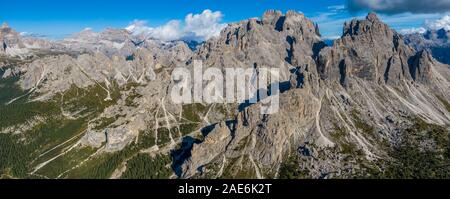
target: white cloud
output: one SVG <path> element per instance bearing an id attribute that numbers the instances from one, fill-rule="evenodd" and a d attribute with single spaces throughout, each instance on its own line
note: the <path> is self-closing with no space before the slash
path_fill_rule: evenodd
<path id="1" fill-rule="evenodd" d="M 159 39 L 163 41 L 182 40 L 190 40 L 203 41 L 208 39 L 219 35 L 221 30 L 227 25 L 221 22 L 223 16 L 220 11 L 213 12 L 210 10 L 205 10 L 199 14 L 189 14 L 185 17 L 184 21 L 178 20 L 172 20 L 165 24 L 161 26 L 157 27 L 149 27 L 146 21 L 138 20 L 133 21 L 126 29 L 134 34 L 139 35 L 144 35 L 152 38 Z"/>
<path id="2" fill-rule="evenodd" d="M 420 28 L 413 28 L 405 29 L 401 29 L 399 32 L 402 34 L 411 34 L 418 33 L 422 34 L 426 32 L 428 30 L 422 27 L 418 27 Z"/>
<path id="3" fill-rule="evenodd" d="M 134 20 L 129 26 L 125 28 L 127 30 L 135 34 L 141 34 L 152 30 L 153 28 L 148 27 L 147 25 L 147 21 L 143 20 Z"/>
<path id="4" fill-rule="evenodd" d="M 429 29 L 434 30 L 444 29 L 448 31 L 450 30 L 450 16 L 448 15 L 447 15 L 443 17 L 442 18 L 435 21 L 426 21 L 425 23 L 425 27 Z"/>
<path id="5" fill-rule="evenodd" d="M 428 30 L 435 30 L 444 29 L 448 31 L 450 31 L 450 16 L 448 15 L 446 15 L 442 17 L 442 18 L 434 20 L 426 20 L 422 27 L 416 28 L 403 29 L 399 31 L 403 34 L 408 34 L 419 33 L 423 34 L 424 33 Z"/>
<path id="6" fill-rule="evenodd" d="M 322 39 L 325 40 L 335 40 L 341 38 L 341 36 L 337 35 L 331 35 L 327 36 L 323 36 Z"/>
<path id="7" fill-rule="evenodd" d="M 165 24 L 165 25 L 158 27 L 155 28 L 149 32 L 148 36 L 165 41 L 169 41 L 182 39 L 184 34 L 181 27 L 181 22 L 178 20 L 172 20 Z"/>
<path id="8" fill-rule="evenodd" d="M 226 24 L 220 23 L 223 17 L 222 13 L 218 11 L 214 12 L 210 10 L 205 10 L 200 14 L 188 14 L 185 19 L 185 32 L 189 32 L 193 33 L 194 37 L 198 38 L 209 39 L 209 38 L 219 36 L 221 30 L 226 27 Z"/>
<path id="9" fill-rule="evenodd" d="M 28 37 L 41 38 L 46 38 L 50 37 L 48 35 L 38 34 L 30 32 L 20 32 L 20 34 L 19 32 L 20 36 L 24 37 Z"/>
<path id="10" fill-rule="evenodd" d="M 335 12 L 341 11 L 346 9 L 346 6 L 344 5 L 335 5 L 331 6 L 328 6 L 327 9 Z"/>

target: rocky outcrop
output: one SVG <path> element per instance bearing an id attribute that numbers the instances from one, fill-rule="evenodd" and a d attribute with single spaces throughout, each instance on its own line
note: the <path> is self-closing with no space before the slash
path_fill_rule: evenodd
<path id="1" fill-rule="evenodd" d="M 208 133 L 208 135 L 202 143 L 198 144 L 194 143 L 191 152 L 191 156 L 183 166 L 183 176 L 187 177 L 195 175 L 198 171 L 200 167 L 210 162 L 216 158 L 220 153 L 226 150 L 232 138 L 229 128 L 225 122 L 220 122 L 222 123 L 217 124 L 212 131 Z"/>
<path id="2" fill-rule="evenodd" d="M 413 79 L 420 82 L 425 83 L 433 78 L 432 75 L 432 66 L 434 63 L 432 55 L 425 50 L 422 50 L 412 57 L 410 63 L 410 72 Z"/>
<path id="3" fill-rule="evenodd" d="M 4 79 L 12 76 L 13 74 L 12 70 L 9 68 L 8 69 L 7 68 L 3 74 L 2 78 Z"/>

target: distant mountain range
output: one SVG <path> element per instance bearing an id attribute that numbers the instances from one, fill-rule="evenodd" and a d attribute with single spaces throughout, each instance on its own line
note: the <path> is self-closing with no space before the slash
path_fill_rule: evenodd
<path id="1" fill-rule="evenodd" d="M 443 29 L 437 30 L 429 30 L 424 33 L 419 33 L 409 34 L 405 35 L 405 41 L 409 44 L 413 46 L 417 50 L 421 50 L 425 49 L 429 50 L 432 54 L 434 58 L 441 62 L 446 64 L 450 64 L 450 40 L 449 42 L 450 35 L 450 31 Z"/>

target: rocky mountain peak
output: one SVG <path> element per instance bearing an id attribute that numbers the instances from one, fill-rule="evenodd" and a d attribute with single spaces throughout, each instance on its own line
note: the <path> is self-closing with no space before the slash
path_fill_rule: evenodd
<path id="1" fill-rule="evenodd" d="M 98 36 L 99 35 L 90 29 L 85 29 L 79 32 L 74 34 L 67 39 L 74 39 L 82 41 L 95 41 L 97 38 Z"/>
<path id="2" fill-rule="evenodd" d="M 288 10 L 284 16 L 281 11 L 269 10 L 264 13 L 264 14 L 262 18 L 262 23 L 265 25 L 269 25 L 273 27 L 278 31 L 281 31 L 295 29 L 302 29 L 302 26 L 307 26 L 308 28 L 313 27 L 316 29 L 314 25 L 311 21 L 306 19 L 303 13 L 298 12 L 294 10 Z"/>
<path id="3" fill-rule="evenodd" d="M 450 37 L 450 31 L 448 31 L 444 29 L 441 29 L 437 30 L 429 30 L 423 35 L 425 39 L 432 40 L 437 40 L 445 42 L 446 40 L 447 42 Z"/>
<path id="4" fill-rule="evenodd" d="M 294 11 L 289 11 L 284 14 L 281 11 L 267 10 L 260 19 L 251 19 L 242 21 L 238 23 L 229 24 L 221 33 L 218 38 L 207 41 L 198 51 L 196 59 L 200 59 L 208 61 L 210 65 L 233 67 L 241 66 L 252 67 L 273 67 L 283 65 L 281 79 L 288 80 L 290 75 L 289 68 L 296 67 L 308 67 L 315 68 L 311 65 L 315 63 L 314 58 L 325 45 L 322 41 L 319 35 L 318 29 L 312 21 L 308 19 L 301 13 Z"/>
<path id="5" fill-rule="evenodd" d="M 389 37 L 393 35 L 395 31 L 391 30 L 388 25 L 382 22 L 374 12 L 368 14 L 364 20 L 361 20 L 355 19 L 348 23 L 344 23 L 344 27 L 343 34 L 345 36 L 356 36 L 361 35 L 370 34 L 374 36 L 387 37 L 385 36 Z"/>
<path id="6" fill-rule="evenodd" d="M 286 13 L 286 17 L 288 17 L 299 16 L 304 17 L 304 14 L 301 12 L 299 12 L 295 10 L 288 10 Z"/>
<path id="7" fill-rule="evenodd" d="M 443 29 L 437 30 L 428 30 L 424 33 L 418 33 L 408 34 L 404 36 L 407 43 L 415 48 L 418 52 L 422 50 L 427 49 L 431 51 L 434 58 L 435 58 L 440 62 L 447 64 L 450 64 L 450 39 L 449 41 L 450 35 L 450 31 Z"/>
<path id="8" fill-rule="evenodd" d="M 4 23 L 0 29 L 0 52 L 5 53 L 9 55 L 14 55 L 19 54 L 23 50 L 19 50 L 25 48 L 20 33 L 9 27 L 8 24 Z"/>
<path id="9" fill-rule="evenodd" d="M 423 83 L 429 83 L 432 77 L 431 70 L 432 65 L 436 65 L 434 59 L 428 50 L 422 50 L 418 52 L 417 53 L 417 54 L 410 59 L 410 71 L 411 75 L 414 80 Z"/>
<path id="10" fill-rule="evenodd" d="M 373 22 L 378 22 L 380 21 L 376 13 L 372 12 L 371 12 L 366 16 L 366 20 Z"/>
<path id="11" fill-rule="evenodd" d="M 1 27 L 2 29 L 9 28 L 9 25 L 5 22 L 4 22 Z"/>
<path id="12" fill-rule="evenodd" d="M 402 80 L 413 80 L 416 73 L 414 68 L 423 68 L 428 62 L 421 63 L 421 67 L 411 65 L 411 61 L 417 57 L 415 50 L 405 43 L 403 36 L 399 34 L 378 18 L 375 13 L 369 13 L 364 20 L 357 20 L 355 19 L 348 23 L 344 23 L 344 29 L 343 36 L 335 42 L 333 48 L 321 52 L 321 56 L 319 60 L 319 70 L 322 74 L 322 78 L 332 77 L 333 82 L 339 82 L 343 85 L 347 85 L 349 77 L 356 77 L 371 81 L 397 84 Z M 331 61 L 330 66 L 337 67 L 334 69 L 325 69 L 326 63 Z"/>
<path id="13" fill-rule="evenodd" d="M 1 27 L 0 30 L 0 34 L 6 35 L 7 34 L 20 34 L 13 29 L 5 22 Z"/>
<path id="14" fill-rule="evenodd" d="M 120 29 L 108 28 L 107 29 L 100 33 L 100 37 L 103 39 L 111 41 L 121 43 L 131 39 L 131 33 L 128 31 L 124 29 Z"/>
<path id="15" fill-rule="evenodd" d="M 279 20 L 282 16 L 282 15 L 281 11 L 275 10 L 267 10 L 263 15 L 262 20 L 264 24 L 266 24 L 275 25 Z"/>

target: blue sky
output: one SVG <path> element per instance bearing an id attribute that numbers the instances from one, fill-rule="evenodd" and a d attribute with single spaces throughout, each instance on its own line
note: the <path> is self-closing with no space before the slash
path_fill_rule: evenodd
<path id="1" fill-rule="evenodd" d="M 275 9 L 283 11 L 292 10 L 300 11 L 313 20 L 319 23 L 322 33 L 325 37 L 334 37 L 340 35 L 343 22 L 355 17 L 364 17 L 367 11 L 355 12 L 349 12 L 345 7 L 347 0 L 166 0 L 162 1 L 150 0 L 69 0 L 62 1 L 42 0 L 36 1 L 14 0 L 1 0 L 0 22 L 8 22 L 10 26 L 21 32 L 26 32 L 55 38 L 65 36 L 82 30 L 87 27 L 100 31 L 106 27 L 125 28 L 134 20 L 146 20 L 148 26 L 155 27 L 163 25 L 173 19 L 183 20 L 188 13 L 202 13 L 203 10 L 208 9 L 222 12 L 222 23 L 233 22 L 248 18 L 261 16 L 266 9 Z M 449 13 L 433 13 L 421 14 L 401 13 L 390 15 L 381 14 L 381 18 L 390 25 L 399 30 L 404 29 L 421 27 L 426 20 L 433 21 Z"/>

